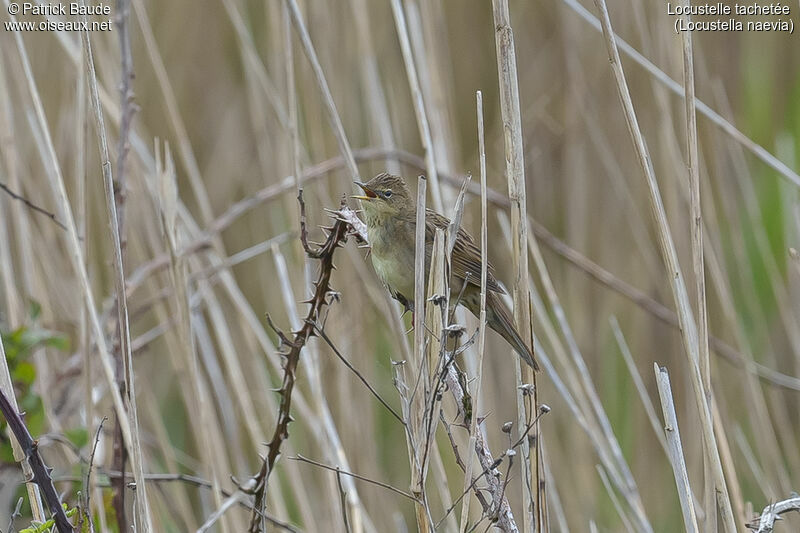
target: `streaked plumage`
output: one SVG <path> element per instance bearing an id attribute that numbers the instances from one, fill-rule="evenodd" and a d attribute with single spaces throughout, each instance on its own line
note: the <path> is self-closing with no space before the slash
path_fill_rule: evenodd
<path id="1" fill-rule="evenodd" d="M 404 180 L 397 176 L 382 172 L 365 184 L 358 183 L 367 195 L 356 197 L 362 200 L 364 218 L 371 247 L 371 258 L 376 272 L 389 289 L 393 297 L 410 309 L 414 307 L 414 270 L 416 223 L 416 205 Z M 481 253 L 473 238 L 464 230 L 459 227 L 451 261 L 451 302 L 455 302 L 463 287 L 460 303 L 478 317 L 480 310 Z M 502 336 L 529 365 L 539 370 L 532 353 L 514 327 L 512 318 L 500 295 L 505 292 L 495 278 L 494 269 L 490 263 L 487 268 L 487 293 L 486 297 L 487 324 Z M 426 213 L 425 249 L 426 275 L 429 269 L 436 228 L 447 229 L 450 222 L 447 218 L 427 208 Z"/>

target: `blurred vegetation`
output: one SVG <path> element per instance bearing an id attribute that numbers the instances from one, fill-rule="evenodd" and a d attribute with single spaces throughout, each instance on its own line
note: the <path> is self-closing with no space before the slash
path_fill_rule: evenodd
<path id="1" fill-rule="evenodd" d="M 173 479 L 147 483 L 155 531 L 196 531 L 241 483 L 256 471 L 275 422 L 281 373 L 278 336 L 264 324 L 267 312 L 284 331 L 297 328 L 316 263 L 307 261 L 298 242 L 290 99 L 287 89 L 286 20 L 282 1 L 228 0 L 213 2 L 134 0 L 130 14 L 135 102 L 125 195 L 125 266 L 138 406 L 146 473 L 196 476 L 204 483 Z M 654 360 L 670 371 L 690 481 L 700 508 L 704 508 L 702 441 L 679 331 L 598 281 L 539 241 L 569 331 L 546 293 L 542 269 L 529 261 L 535 297 L 534 330 L 554 370 L 539 377 L 540 399 L 553 409 L 542 421 L 552 531 L 624 531 L 638 497 L 654 532 L 682 531 L 674 474 L 608 320 L 616 317 L 661 426 L 661 411 L 652 371 Z M 735 363 L 712 353 L 712 383 L 731 459 L 747 519 L 800 487 L 800 392 L 755 377 L 752 361 L 788 376 L 800 376 L 800 268 L 787 249 L 800 247 L 800 196 L 797 186 L 700 113 L 698 124 L 710 332 L 738 353 Z M 519 72 L 529 215 L 567 245 L 669 309 L 675 310 L 642 177 L 619 103 L 601 34 L 575 14 L 566 1 L 510 1 Z M 65 478 L 79 474 L 103 416 L 92 499 L 98 532 L 116 528 L 108 471 L 113 470 L 114 410 L 66 232 L 0 191 L 0 312 L 3 342 L 18 401 L 33 435 L 65 435 L 75 448 L 48 443 L 44 453 L 70 506 L 82 484 Z M 289 441 L 270 483 L 268 512 L 306 532 L 343 529 L 336 474 L 288 459 L 297 453 L 407 490 L 410 470 L 404 430 L 318 338 L 303 351 Z M 427 170 L 416 160 L 425 155 L 390 1 L 300 2 L 306 25 L 352 149 L 379 148 L 386 152 L 358 162 L 362 179 L 389 168 L 410 180 Z M 478 175 L 475 90 L 484 91 L 489 188 L 507 195 L 491 2 L 402 0 L 439 171 L 445 210 L 449 216 L 463 174 Z M 76 224 L 93 300 L 109 341 L 115 338 L 114 273 L 95 129 L 78 35 L 35 32 L 21 35 Z M 694 37 L 696 96 L 796 173 L 800 167 L 800 54 L 795 34 L 766 33 L 696 33 Z M 352 243 L 338 252 L 332 286 L 342 295 L 326 317 L 326 333 L 383 398 L 399 409 L 393 363 L 404 358 L 409 321 L 388 298 L 363 251 Z M 70 225 L 57 200 L 54 171 L 14 33 L 0 31 L 0 181 Z M 688 285 L 693 289 L 683 100 L 625 55 L 622 61 Z M 300 170 L 312 175 L 304 185 L 312 239 L 320 240 L 328 209 L 353 192 L 318 84 L 295 28 L 291 29 Z M 663 3 L 614 0 L 608 4 L 615 32 L 681 85 L 683 81 L 681 43 Z M 509 446 L 499 427 L 516 417 L 513 358 L 501 339 L 489 334 L 482 384 L 486 435 L 494 452 Z M 360 514 L 365 532 L 414 530 L 414 505 L 397 494 L 347 478 L 348 510 Z M 91 36 L 114 173 L 118 168 L 120 50 L 117 30 Z M 464 488 L 447 436 L 440 429 L 436 440 L 441 463 L 432 466 L 432 506 L 439 517 Z M 179 269 L 187 273 L 185 301 L 176 289 L 163 222 L 165 178 L 178 182 L 178 227 Z M 492 204 L 489 213 L 489 256 L 501 280 L 512 281 L 505 206 Z M 23 492 L 18 469 L 3 468 L 0 491 L 0 528 Z M 279 191 L 218 230 L 214 224 L 232 205 L 269 187 Z M 628 492 L 618 487 L 604 458 L 616 443 L 636 485 Z M 211 531 L 243 532 L 251 511 L 234 504 Z M 481 226 L 478 198 L 469 195 L 462 224 L 476 237 Z M 507 494 L 521 523 L 521 476 L 515 464 Z M 168 144 L 175 172 L 159 172 L 154 160 Z M 181 310 L 188 316 L 191 346 L 181 337 Z M 0 459 L 13 462 L 3 428 Z M 800 521 L 787 515 L 784 531 L 798 530 Z M 617 510 L 601 476 L 611 476 Z M 600 412 L 607 416 L 613 435 L 602 432 Z M 590 384 L 579 375 L 578 358 L 585 362 Z M 278 239 L 243 258 L 236 253 Z M 461 450 L 467 447 L 464 431 L 454 434 Z M 130 519 L 135 492 L 125 491 Z M 463 364 L 474 375 L 472 349 Z M 453 417 L 453 405 L 444 402 L 445 417 Z M 25 302 L 40 301 L 32 316 Z M 477 321 L 463 317 L 470 334 Z"/>

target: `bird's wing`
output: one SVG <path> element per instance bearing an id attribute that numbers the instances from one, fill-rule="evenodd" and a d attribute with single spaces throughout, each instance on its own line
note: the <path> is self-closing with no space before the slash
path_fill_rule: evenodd
<path id="1" fill-rule="evenodd" d="M 467 279 L 469 284 L 480 287 L 481 281 L 481 252 L 471 236 L 459 226 L 451 260 L 452 274 L 460 279 Z M 426 257 L 430 255 L 436 227 L 446 231 L 450 223 L 447 218 L 427 208 L 426 218 L 429 223 L 426 226 Z M 496 280 L 494 273 L 494 268 L 490 262 L 487 267 L 487 289 L 502 294 L 506 293 Z M 429 262 L 429 257 L 425 260 Z"/>

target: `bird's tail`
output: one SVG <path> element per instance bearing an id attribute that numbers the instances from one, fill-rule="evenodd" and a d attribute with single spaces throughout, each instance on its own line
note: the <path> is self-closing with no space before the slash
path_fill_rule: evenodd
<path id="1" fill-rule="evenodd" d="M 487 291 L 487 300 L 486 304 L 487 318 L 487 323 L 493 330 L 497 332 L 511 345 L 524 361 L 535 370 L 539 371 L 539 365 L 535 360 L 532 351 L 525 343 L 513 324 L 513 320 L 510 312 L 498 294 L 492 291 Z"/>

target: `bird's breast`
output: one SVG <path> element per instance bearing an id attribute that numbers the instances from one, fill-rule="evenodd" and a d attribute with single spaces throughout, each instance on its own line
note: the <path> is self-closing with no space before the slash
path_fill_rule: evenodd
<path id="1" fill-rule="evenodd" d="M 368 237 L 370 241 L 372 262 L 376 272 L 381 279 L 392 291 L 400 293 L 412 301 L 414 294 L 414 243 L 413 238 L 409 239 L 407 234 L 413 235 L 413 228 L 400 227 L 402 223 L 395 221 L 385 221 L 384 224 L 368 227 Z"/>

